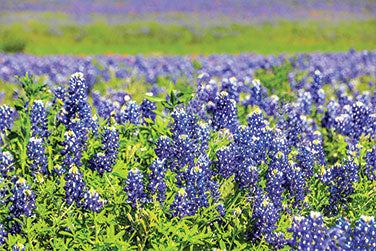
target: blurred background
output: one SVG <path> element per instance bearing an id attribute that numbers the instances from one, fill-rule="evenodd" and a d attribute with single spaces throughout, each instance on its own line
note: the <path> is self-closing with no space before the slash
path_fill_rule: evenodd
<path id="1" fill-rule="evenodd" d="M 351 47 L 357 50 L 375 50 L 376 42 L 376 1 L 368 0 L 247 0 L 192 0 L 188 1 L 172 0 L 130 0 L 126 1 L 116 0 L 99 1 L 69 0 L 0 0 L 0 50 L 8 53 L 21 52 L 39 55 L 62 54 L 120 54 L 125 55 L 140 54 L 198 54 L 256 52 L 262 54 L 283 53 L 348 51 Z"/>

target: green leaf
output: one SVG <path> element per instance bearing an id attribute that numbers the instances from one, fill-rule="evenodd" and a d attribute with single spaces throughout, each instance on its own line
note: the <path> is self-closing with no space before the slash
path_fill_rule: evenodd
<path id="1" fill-rule="evenodd" d="M 226 250 L 226 246 L 223 240 L 220 240 L 220 247 L 222 250 Z"/>
<path id="2" fill-rule="evenodd" d="M 195 59 L 193 62 L 193 66 L 196 71 L 200 69 L 202 66 L 202 65 L 199 61 Z"/>
<path id="3" fill-rule="evenodd" d="M 150 96 L 148 95 L 144 95 L 144 99 L 145 98 L 153 102 L 159 103 L 166 100 L 164 99 L 166 98 L 160 97 Z"/>

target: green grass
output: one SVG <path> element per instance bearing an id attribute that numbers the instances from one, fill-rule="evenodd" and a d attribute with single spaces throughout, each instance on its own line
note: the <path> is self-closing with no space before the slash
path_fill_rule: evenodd
<path id="1" fill-rule="evenodd" d="M 275 25 L 265 23 L 251 26 L 233 24 L 228 27 L 214 27 L 210 28 L 196 27 L 189 28 L 175 25 L 166 25 L 150 22 L 144 22 L 120 25 L 108 25 L 103 22 L 98 22 L 84 26 L 79 26 L 72 24 L 56 26 L 45 24 L 29 22 L 28 24 L 14 24 L 6 26 L 0 26 L 0 50 L 12 52 L 16 50 L 39 55 L 54 54 L 65 54 L 69 53 L 76 54 L 136 54 L 140 53 L 147 54 L 155 53 L 172 54 L 201 54 L 224 53 L 257 52 L 263 54 L 292 53 L 322 51 L 326 52 L 333 51 L 345 51 L 352 47 L 357 50 L 367 49 L 371 50 L 376 49 L 376 20 L 369 20 L 365 21 L 338 21 L 334 22 L 324 21 L 315 21 L 293 22 L 282 21 Z M 13 40 L 18 44 L 13 46 Z"/>

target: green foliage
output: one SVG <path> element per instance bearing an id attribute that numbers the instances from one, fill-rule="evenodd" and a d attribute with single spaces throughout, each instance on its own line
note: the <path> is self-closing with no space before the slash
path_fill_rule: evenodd
<path id="1" fill-rule="evenodd" d="M 274 94 L 278 96 L 281 100 L 285 100 L 286 102 L 290 102 L 294 100 L 293 93 L 290 86 L 288 77 L 288 73 L 293 70 L 291 62 L 287 62 L 279 66 L 274 66 L 269 70 L 260 69 L 255 73 L 255 77 L 260 80 L 263 86 L 267 88 L 270 94 Z"/>
<path id="2" fill-rule="evenodd" d="M 17 25 L 12 25 L 9 27 L 3 29 L 0 29 L 0 38 L 1 40 L 0 45 L 0 49 L 5 52 L 12 53 L 20 52 L 24 52 L 28 42 L 27 36 L 25 35 L 23 30 L 23 26 L 19 24 L 19 25 L 15 24 Z"/>
<path id="3" fill-rule="evenodd" d="M 274 25 L 264 23 L 248 25 L 231 24 L 225 27 L 203 27 L 193 26 L 188 28 L 184 26 L 164 24 L 146 21 L 117 25 L 109 25 L 105 22 L 99 20 L 94 23 L 81 26 L 64 22 L 67 18 L 57 16 L 58 20 L 63 20 L 64 25 L 56 25 L 55 21 L 53 26 L 47 23 L 20 23 L 14 24 L 10 27 L 4 26 L 0 28 L 1 34 L 0 49 L 9 52 L 23 51 L 30 53 L 42 55 L 51 54 L 100 54 L 107 53 L 136 54 L 140 53 L 153 54 L 157 53 L 172 54 L 199 54 L 222 53 L 257 52 L 262 54 L 279 53 L 292 53 L 316 51 L 345 51 L 352 47 L 358 50 L 366 49 L 370 50 L 375 49 L 376 35 L 370 31 L 374 30 L 376 20 L 343 21 L 339 22 L 321 21 L 311 21 L 297 22 L 281 21 Z"/>

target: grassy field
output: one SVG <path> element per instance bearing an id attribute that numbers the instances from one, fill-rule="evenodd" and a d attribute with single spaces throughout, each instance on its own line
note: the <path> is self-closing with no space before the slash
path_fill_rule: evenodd
<path id="1" fill-rule="evenodd" d="M 143 22 L 135 24 L 109 25 L 103 22 L 80 26 L 70 24 L 57 26 L 53 25 L 30 22 L 26 24 L 22 23 L 16 23 L 0 26 L 0 50 L 8 52 L 22 52 L 40 55 L 53 54 L 109 54 L 116 53 L 125 54 L 152 53 L 175 54 L 200 54 L 254 52 L 263 54 L 278 53 L 289 53 L 323 51 L 345 51 L 352 47 L 357 50 L 365 49 L 370 50 L 376 49 L 376 20 L 354 21 L 349 22 L 341 21 L 332 22 L 326 21 L 315 21 L 293 22 L 282 21 L 275 24 L 266 23 L 252 26 L 234 24 L 227 27 L 187 27 L 175 25 L 168 25 L 150 22 Z"/>

